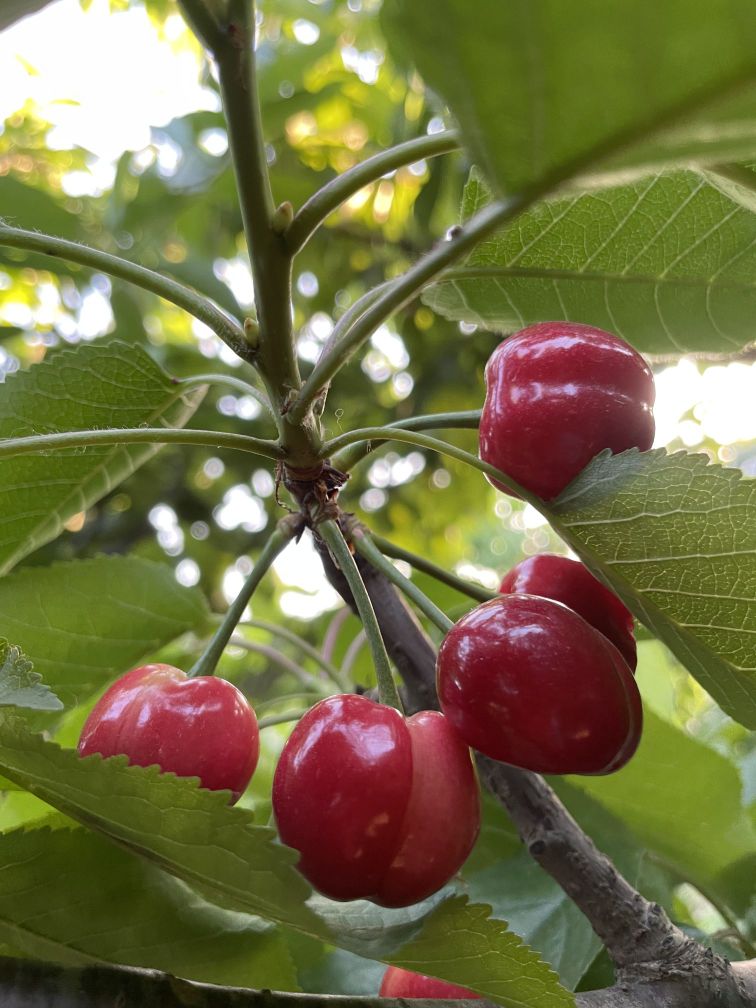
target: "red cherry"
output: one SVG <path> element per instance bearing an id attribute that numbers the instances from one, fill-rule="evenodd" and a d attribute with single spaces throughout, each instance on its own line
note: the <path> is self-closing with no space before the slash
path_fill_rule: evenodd
<path id="1" fill-rule="evenodd" d="M 197 776 L 203 787 L 214 790 L 231 790 L 234 803 L 245 790 L 257 764 L 259 753 L 259 733 L 255 714 L 243 694 L 229 682 L 213 676 L 187 677 L 183 671 L 166 664 L 151 664 L 134 669 L 117 680 L 98 701 L 85 722 L 78 745 L 80 756 L 98 753 L 105 757 L 121 754 L 128 756 L 130 763 L 143 766 L 157 765 L 180 776 Z"/>
<path id="2" fill-rule="evenodd" d="M 491 355 L 485 370 L 487 393 L 480 424 L 480 458 L 510 475 L 524 487 L 546 500 L 556 497 L 601 450 L 608 448 L 615 454 L 635 446 L 644 451 L 651 447 L 654 435 L 653 405 L 655 394 L 652 374 L 642 357 L 621 338 L 591 326 L 568 322 L 546 322 L 530 326 L 502 342 Z M 500 489 L 509 492 L 499 481 L 490 481 Z"/>
<path id="3" fill-rule="evenodd" d="M 509 571 L 502 580 L 499 590 L 502 594 L 526 594 L 542 596 L 562 603 L 577 613 L 612 642 L 624 657 L 631 670 L 636 670 L 637 655 L 632 614 L 617 596 L 597 580 L 581 562 L 553 554 L 540 554 L 523 560 Z"/>
<path id="4" fill-rule="evenodd" d="M 411 972 L 391 965 L 385 972 L 379 992 L 379 996 L 388 997 L 433 998 L 453 998 L 480 999 L 482 995 L 477 994 L 463 987 L 423 975 Z"/>
<path id="5" fill-rule="evenodd" d="M 319 702 L 300 720 L 282 751 L 273 781 L 273 806 L 281 840 L 301 853 L 299 869 L 318 891 L 336 900 L 364 898 L 386 906 L 406 906 L 425 898 L 445 885 L 463 864 L 477 837 L 480 820 L 478 788 L 469 750 L 440 713 L 427 710 L 405 720 L 398 711 L 359 695 L 337 695 Z"/>
<path id="6" fill-rule="evenodd" d="M 614 645 L 576 613 L 560 603 L 533 595 L 505 595 L 486 602 L 469 612 L 449 631 L 440 648 L 437 664 L 438 693 L 443 712 L 469 745 L 496 760 L 542 773 L 606 774 L 620 768 L 633 754 L 639 741 L 642 723 L 641 699 L 630 669 Z"/>

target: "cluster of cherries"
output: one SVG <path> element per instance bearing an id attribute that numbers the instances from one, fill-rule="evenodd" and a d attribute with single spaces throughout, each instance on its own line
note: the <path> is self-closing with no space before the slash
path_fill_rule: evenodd
<path id="1" fill-rule="evenodd" d="M 424 711 L 405 719 L 399 711 L 356 694 L 335 695 L 319 702 L 301 718 L 284 747 L 273 779 L 273 806 L 281 841 L 300 852 L 299 869 L 317 890 L 338 901 L 364 898 L 388 907 L 408 906 L 438 891 L 458 872 L 474 845 L 480 825 L 479 793 L 470 747 L 494 759 L 540 773 L 604 774 L 617 770 L 633 755 L 640 738 L 643 710 L 634 677 L 636 654 L 632 616 L 622 602 L 577 561 L 546 554 L 524 560 L 503 578 L 498 596 L 467 613 L 446 635 L 437 658 L 437 685 L 441 711 Z M 643 359 L 620 338 L 588 326 L 571 323 L 544 323 L 526 328 L 497 347 L 486 367 L 487 393 L 480 426 L 480 457 L 546 500 L 557 496 L 600 450 L 650 449 L 653 438 L 653 378 Z M 234 685 L 212 676 L 189 677 L 169 665 L 146 665 L 123 676 L 104 694 L 87 719 L 79 744 L 79 754 L 127 755 L 132 763 L 158 766 L 182 776 L 198 776 L 204 788 L 230 790 L 235 802 L 249 783 L 259 756 L 259 734 L 253 709 Z M 380 990 L 386 996 L 460 997 L 474 994 L 391 966 Z"/>

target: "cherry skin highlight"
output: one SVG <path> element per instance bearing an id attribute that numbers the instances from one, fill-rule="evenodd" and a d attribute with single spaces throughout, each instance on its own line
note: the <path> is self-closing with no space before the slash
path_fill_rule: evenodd
<path id="1" fill-rule="evenodd" d="M 431 998 L 453 998 L 480 999 L 482 996 L 460 986 L 451 984 L 444 981 L 405 970 L 391 965 L 385 972 L 379 992 L 379 996 L 388 997 Z"/>
<path id="2" fill-rule="evenodd" d="M 259 733 L 255 713 L 242 693 L 228 681 L 213 676 L 187 677 L 183 671 L 166 664 L 151 664 L 134 669 L 117 680 L 98 701 L 85 722 L 78 745 L 79 756 L 97 753 L 105 757 L 121 754 L 128 756 L 130 763 L 143 766 L 155 765 L 181 776 L 199 776 L 201 786 L 213 790 L 231 790 L 234 803 L 245 790 L 254 772 L 259 756 Z"/>
<path id="3" fill-rule="evenodd" d="M 545 322 L 527 327 L 499 344 L 489 359 L 485 372 L 487 391 L 480 424 L 480 458 L 511 476 L 517 483 L 547 501 L 557 496 L 600 450 L 608 449 L 615 454 L 637 446 L 642 452 L 652 446 L 655 431 L 652 411 L 655 395 L 652 373 L 641 356 L 619 337 L 591 326 L 568 322 Z M 491 478 L 491 483 L 509 494 L 506 486 Z"/>
<path id="4" fill-rule="evenodd" d="M 541 554 L 524 559 L 503 577 L 499 590 L 503 594 L 526 594 L 542 596 L 562 603 L 577 613 L 615 645 L 633 672 L 637 664 L 637 653 L 632 614 L 617 596 L 597 580 L 581 562 L 553 554 Z"/>
<path id="5" fill-rule="evenodd" d="M 397 710 L 360 696 L 345 693 L 318 702 L 298 723 L 282 751 L 273 780 L 273 807 L 281 841 L 300 852 L 299 871 L 323 894 L 337 900 L 364 898 L 385 906 L 407 906 L 442 888 L 462 865 L 477 838 L 480 820 L 478 786 L 469 750 L 440 712 L 425 711 L 405 720 Z"/>
<path id="6" fill-rule="evenodd" d="M 570 608 L 549 599 L 530 595 L 503 595 L 476 607 L 453 626 L 442 643 L 437 660 L 437 687 L 442 710 L 467 744 L 490 757 L 522 768 L 546 774 L 607 774 L 622 767 L 637 749 L 642 725 L 642 707 L 638 689 L 629 667 L 613 644 Z"/>

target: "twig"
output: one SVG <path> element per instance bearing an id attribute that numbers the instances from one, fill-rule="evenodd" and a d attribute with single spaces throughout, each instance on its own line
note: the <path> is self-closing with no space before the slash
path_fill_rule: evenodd
<path id="1" fill-rule="evenodd" d="M 31 959 L 18 959 L 2 956 L 0 960 L 0 1004 L 5 1008 L 162 1008 L 407 1008 L 408 1002 L 403 999 L 321 994 L 305 994 L 225 987 L 180 979 L 161 971 L 124 966 L 95 965 L 79 967 L 62 966 Z M 743 1000 L 718 997 L 702 1000 L 690 986 L 679 980 L 629 988 L 619 985 L 605 990 L 575 995 L 577 1008 L 742 1008 L 756 1004 L 756 961 L 732 964 L 741 985 Z M 485 1000 L 453 1000 L 412 998 L 412 1008 L 496 1008 Z"/>
<path id="2" fill-rule="evenodd" d="M 375 155 L 339 175 L 319 190 L 316 194 L 306 201 L 296 214 L 286 236 L 286 245 L 292 255 L 299 251 L 306 243 L 320 224 L 347 199 L 366 185 L 380 178 L 387 173 L 405 165 L 427 158 L 451 152 L 459 148 L 459 138 L 454 131 L 444 131 L 410 140 Z"/>
<path id="3" fill-rule="evenodd" d="M 194 445 L 240 450 L 278 460 L 282 458 L 283 451 L 277 442 L 234 433 L 208 430 L 161 428 L 115 428 L 117 429 L 71 431 L 4 439 L 0 439 L 0 459 L 31 454 L 48 454 L 52 452 L 105 445 L 154 444 L 171 444 Z"/>
<path id="4" fill-rule="evenodd" d="M 604 944 L 617 969 L 618 986 L 607 990 L 577 996 L 580 1008 L 714 1008 L 756 1008 L 756 963 L 737 971 L 723 958 L 681 933 L 658 904 L 650 903 L 623 878 L 606 856 L 600 853 L 541 776 L 478 756 L 482 781 L 506 807 L 530 853 L 578 905 Z M 435 706 L 435 650 L 384 575 L 359 558 L 361 572 L 371 597 L 390 654 L 404 678 L 408 708 Z M 348 603 L 352 604 L 342 581 L 326 561 L 325 574 Z"/>
<path id="5" fill-rule="evenodd" d="M 110 254 L 77 243 L 36 232 L 0 225 L 0 245 L 18 248 L 76 263 L 128 282 L 157 295 L 183 309 L 205 324 L 239 356 L 245 360 L 250 360 L 250 351 L 239 322 L 226 314 L 208 298 L 172 279 L 140 265 Z"/>

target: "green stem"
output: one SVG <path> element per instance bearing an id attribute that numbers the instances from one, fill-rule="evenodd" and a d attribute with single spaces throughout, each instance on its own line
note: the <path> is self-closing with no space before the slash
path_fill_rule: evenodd
<path id="1" fill-rule="evenodd" d="M 300 720 L 303 715 L 307 713 L 307 709 L 301 709 L 290 711 L 277 715 L 272 715 L 261 718 L 258 722 L 258 727 L 261 731 L 267 727 L 289 722 Z"/>
<path id="2" fill-rule="evenodd" d="M 355 636 L 347 648 L 344 654 L 341 667 L 341 675 L 345 678 L 352 682 L 352 669 L 362 648 L 366 642 L 366 636 L 365 631 L 361 629 Z"/>
<path id="3" fill-rule="evenodd" d="M 248 0 L 228 0 L 222 38 L 214 40 L 211 50 L 216 61 L 222 101 L 227 122 L 230 150 L 234 167 L 245 234 L 250 257 L 255 290 L 255 302 L 260 329 L 255 363 L 265 383 L 276 414 L 287 463 L 295 468 L 311 468 L 315 463 L 320 441 L 318 425 L 311 417 L 299 425 L 291 425 L 281 419 L 290 398 L 301 386 L 291 317 L 291 257 L 287 250 L 274 205 L 267 165 L 255 68 L 254 4 Z"/>
<path id="4" fill-rule="evenodd" d="M 353 540 L 356 550 L 374 567 L 380 571 L 407 596 L 442 633 L 446 634 L 453 627 L 454 623 L 410 580 L 403 575 L 380 551 L 367 533 L 358 527 L 354 529 Z"/>
<path id="5" fill-rule="evenodd" d="M 179 381 L 179 386 L 191 388 L 206 385 L 225 385 L 255 399 L 268 413 L 275 420 L 275 415 L 268 397 L 263 391 L 234 376 L 220 373 L 221 374 L 207 374 L 193 375 Z"/>
<path id="6" fill-rule="evenodd" d="M 444 568 L 440 567 L 423 557 L 417 555 L 371 532 L 371 538 L 376 547 L 384 554 L 408 563 L 414 568 L 481 603 L 496 597 L 494 593 L 464 580 L 452 574 Z"/>
<path id="7" fill-rule="evenodd" d="M 482 410 L 475 410 L 422 415 L 386 424 L 387 429 L 392 429 L 420 431 L 431 429 L 478 429 Z M 338 456 L 332 459 L 332 465 L 346 473 L 373 450 L 370 441 L 365 441 L 353 445 L 340 452 Z"/>
<path id="8" fill-rule="evenodd" d="M 379 325 L 413 298 L 428 283 L 444 270 L 469 252 L 486 236 L 522 212 L 535 198 L 531 195 L 520 194 L 510 199 L 489 204 L 468 221 L 451 239 L 443 241 L 386 289 L 353 324 L 337 345 L 326 355 L 322 355 L 287 414 L 287 418 L 292 425 L 301 421 L 325 386 Z"/>
<path id="9" fill-rule="evenodd" d="M 452 130 L 408 140 L 407 141 L 375 155 L 344 172 L 328 183 L 303 204 L 295 216 L 286 236 L 286 244 L 291 256 L 300 251 L 324 220 L 344 202 L 365 186 L 377 180 L 389 172 L 417 161 L 455 151 L 460 147 L 458 135 Z"/>
<path id="10" fill-rule="evenodd" d="M 317 361 L 335 351 L 344 335 L 354 323 L 395 281 L 391 279 L 384 282 L 369 290 L 355 301 L 336 322 L 333 330 L 323 347 Z"/>
<path id="11" fill-rule="evenodd" d="M 392 675 L 388 657 L 373 606 L 357 566 L 337 522 L 330 519 L 318 524 L 318 531 L 328 547 L 335 562 L 348 582 L 368 640 L 374 662 L 380 699 L 382 703 L 392 706 L 401 711 L 402 706 Z"/>
<path id="12" fill-rule="evenodd" d="M 246 435 L 206 430 L 190 430 L 167 428 L 116 428 L 118 429 L 74 431 L 6 439 L 0 439 L 0 459 L 29 454 L 43 454 L 56 450 L 71 449 L 102 445 L 125 445 L 146 443 L 196 445 L 239 450 L 277 460 L 284 458 L 279 443 Z"/>
<path id="13" fill-rule="evenodd" d="M 224 616 L 221 624 L 200 657 L 188 673 L 188 677 L 193 677 L 213 675 L 218 662 L 243 615 L 245 609 L 254 592 L 276 558 L 297 531 L 298 523 L 292 520 L 292 515 L 280 521 L 266 542 L 250 575 Z"/>
<path id="14" fill-rule="evenodd" d="M 264 630 L 272 635 L 290 643 L 318 664 L 324 673 L 335 682 L 339 684 L 339 670 L 314 647 L 298 635 L 286 628 L 264 620 L 256 619 L 250 619 L 242 622 L 240 626 Z"/>
<path id="15" fill-rule="evenodd" d="M 221 41 L 221 29 L 219 23 L 209 10 L 205 0 L 179 0 L 179 6 L 185 19 L 196 36 L 207 48 L 211 49 Z"/>
<path id="16" fill-rule="evenodd" d="M 227 315 L 207 298 L 174 280 L 122 258 L 69 241 L 47 235 L 15 228 L 0 224 L 0 245 L 19 248 L 76 263 L 128 282 L 157 295 L 183 309 L 205 324 L 239 356 L 245 360 L 250 361 L 250 349 L 244 338 L 244 330 L 238 322 Z"/>
<path id="17" fill-rule="evenodd" d="M 321 696 L 328 696 L 328 691 L 324 689 L 323 682 L 309 673 L 296 662 L 275 648 L 264 644 L 249 641 L 238 635 L 232 635 L 227 643 L 253 654 L 258 654 L 266 658 L 272 663 L 294 676 L 305 689 L 316 693 Z"/>
<path id="18" fill-rule="evenodd" d="M 439 439 L 422 433 L 387 426 L 379 427 L 360 428 L 343 434 L 323 444 L 323 457 L 331 457 L 337 452 L 349 445 L 368 440 L 395 441 L 411 444 L 434 451 L 469 465 L 511 489 L 512 493 L 542 511 L 544 501 L 517 484 L 510 476 L 493 466 L 483 461 L 473 454 Z"/>

